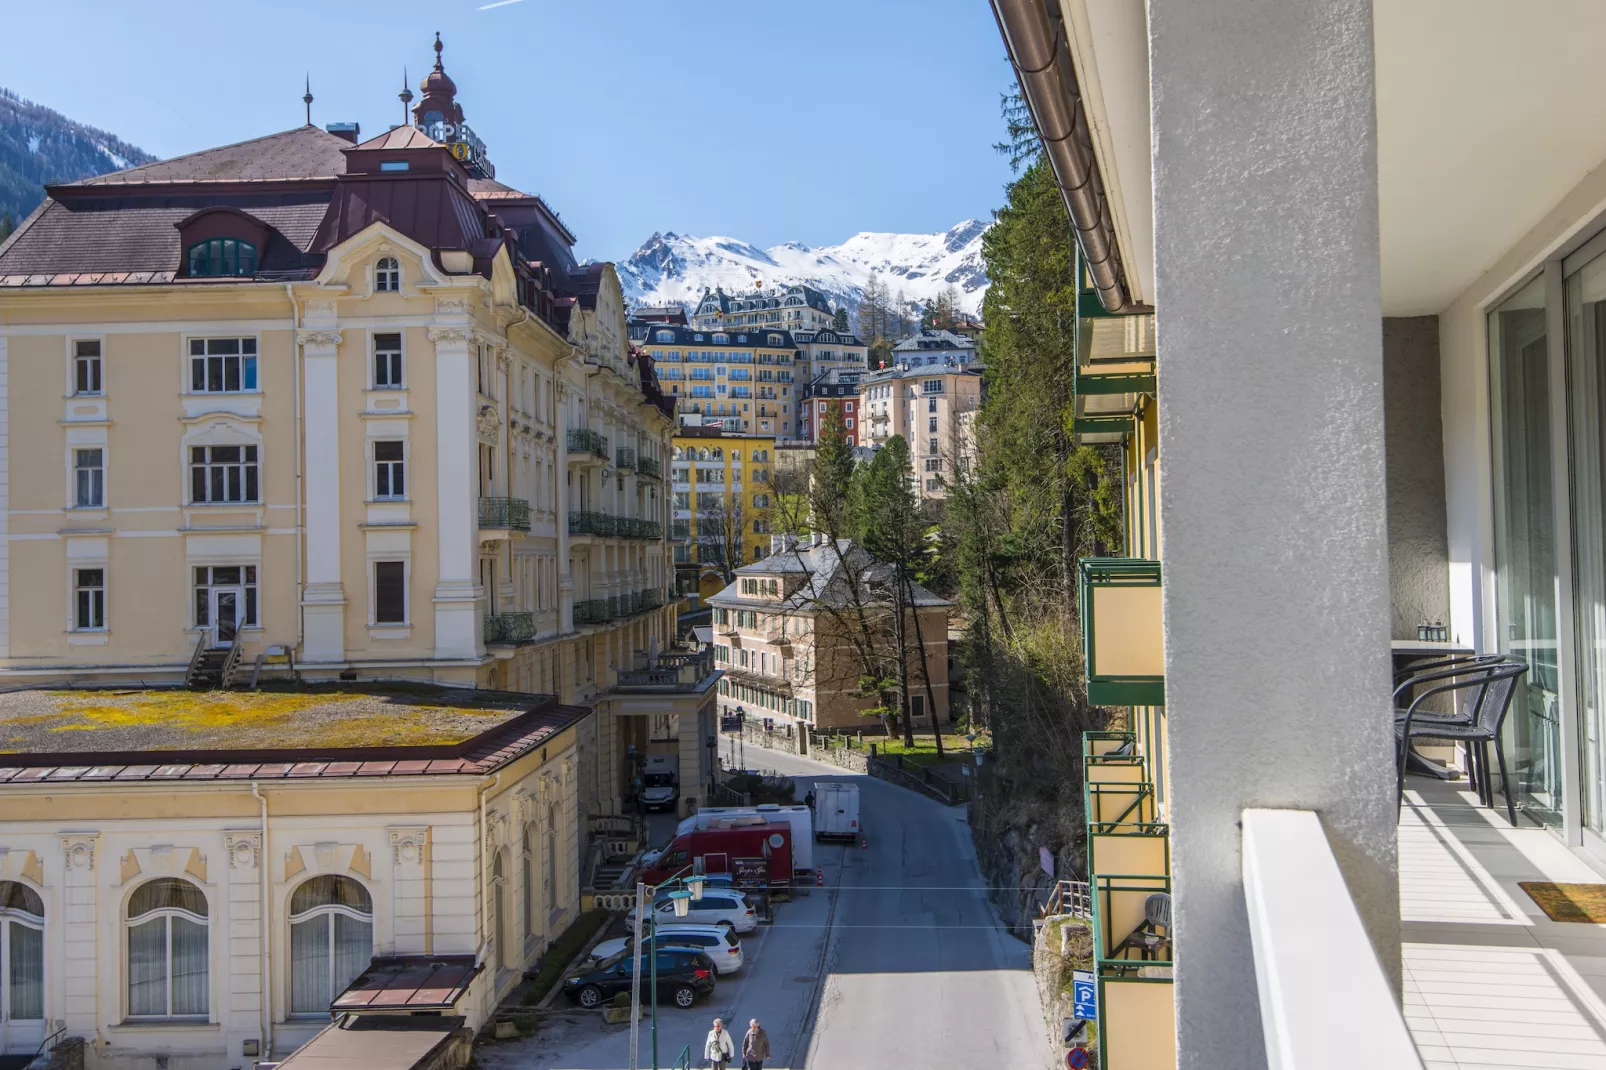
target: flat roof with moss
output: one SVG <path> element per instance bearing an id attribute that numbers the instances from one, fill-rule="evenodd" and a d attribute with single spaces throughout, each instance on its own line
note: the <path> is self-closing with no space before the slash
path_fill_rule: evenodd
<path id="1" fill-rule="evenodd" d="M 548 696 L 406 684 L 316 685 L 282 684 L 251 692 L 193 692 L 179 689 L 25 690 L 0 693 L 0 766 L 33 767 L 54 763 L 189 762 L 274 763 L 273 759 L 326 766 L 380 765 L 429 767 L 430 772 L 474 772 L 492 758 L 495 765 L 560 730 L 589 711 L 558 705 Z"/>

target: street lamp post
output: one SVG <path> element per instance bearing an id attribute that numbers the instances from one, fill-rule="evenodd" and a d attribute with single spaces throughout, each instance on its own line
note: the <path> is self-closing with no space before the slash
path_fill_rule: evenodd
<path id="1" fill-rule="evenodd" d="M 651 955 L 649 975 L 651 1010 L 650 1053 L 652 1070 L 658 1070 L 657 1026 L 656 909 L 657 893 L 666 888 L 676 888 L 668 893 L 677 918 L 688 917 L 691 902 L 702 900 L 704 876 L 697 874 L 677 877 L 651 887 L 643 883 L 638 883 L 636 899 L 637 907 L 634 929 L 635 947 L 634 968 L 640 969 L 642 953 L 642 918 L 647 915 L 648 941 Z M 632 971 L 637 981 L 633 986 L 631 1052 L 631 1070 L 637 1070 L 637 1051 L 639 1031 L 639 976 Z"/>

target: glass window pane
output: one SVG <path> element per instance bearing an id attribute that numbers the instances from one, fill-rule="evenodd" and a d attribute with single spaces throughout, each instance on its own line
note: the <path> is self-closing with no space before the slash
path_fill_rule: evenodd
<path id="1" fill-rule="evenodd" d="M 243 389 L 249 391 L 257 390 L 257 365 L 255 357 L 243 357 L 242 361 L 243 369 Z"/>
<path id="2" fill-rule="evenodd" d="M 372 923 L 336 913 L 333 917 L 334 925 L 334 936 L 333 988 L 335 995 L 343 990 L 365 970 L 372 960 L 373 950 Z"/>
<path id="3" fill-rule="evenodd" d="M 1602 723 L 1606 700 L 1606 561 L 1602 549 L 1606 544 L 1606 257 L 1598 257 L 1567 279 L 1569 405 L 1573 460 L 1572 479 L 1577 686 L 1582 758 L 1582 820 L 1586 827 L 1606 835 L 1606 727 Z"/>
<path id="4" fill-rule="evenodd" d="M 129 1014 L 136 1016 L 158 1016 L 166 1014 L 166 980 L 167 918 L 158 917 L 142 924 L 131 925 L 128 930 Z"/>
<path id="5" fill-rule="evenodd" d="M 291 1012 L 298 1014 L 326 1013 L 333 997 L 330 987 L 330 918 L 326 915 L 320 915 L 291 926 Z"/>
<path id="6" fill-rule="evenodd" d="M 213 569 L 213 584 L 217 586 L 230 586 L 239 584 L 241 581 L 240 566 L 220 566 Z"/>
<path id="7" fill-rule="evenodd" d="M 1489 323 L 1494 470 L 1498 643 L 1500 651 L 1527 662 L 1530 670 L 1521 681 L 1506 724 L 1506 757 L 1518 792 L 1536 818 L 1560 822 L 1561 786 L 1556 609 L 1555 505 L 1552 487 L 1549 350 L 1543 278 L 1536 280 L 1490 314 Z"/>
<path id="8" fill-rule="evenodd" d="M 171 998 L 173 1015 L 205 1015 L 208 1011 L 209 966 L 208 955 L 208 926 L 179 917 L 172 917 L 167 920 L 171 926 L 172 964 Z"/>
<path id="9" fill-rule="evenodd" d="M 9 991 L 9 1017 L 14 1020 L 31 1020 L 43 1018 L 43 931 L 12 920 L 9 924 L 9 969 L 7 980 Z"/>

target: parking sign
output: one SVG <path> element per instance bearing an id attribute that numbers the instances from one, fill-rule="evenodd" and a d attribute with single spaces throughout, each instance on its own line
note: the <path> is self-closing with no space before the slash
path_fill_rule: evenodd
<path id="1" fill-rule="evenodd" d="M 1089 971 L 1073 971 L 1073 1014 L 1078 1017 L 1090 1020 L 1096 1019 L 1096 985 L 1093 973 Z"/>

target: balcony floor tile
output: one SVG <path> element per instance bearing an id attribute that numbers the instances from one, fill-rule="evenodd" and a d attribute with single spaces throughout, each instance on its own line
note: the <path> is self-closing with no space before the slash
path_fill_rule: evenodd
<path id="1" fill-rule="evenodd" d="M 1606 1060 L 1606 926 L 1551 922 L 1517 885 L 1524 880 L 1601 882 L 1603 878 L 1549 832 L 1532 825 L 1511 829 L 1500 812 L 1483 809 L 1462 785 L 1413 778 L 1409 783 L 1399 833 L 1405 1016 L 1428 1068 L 1453 1070 L 1600 1070 Z"/>

